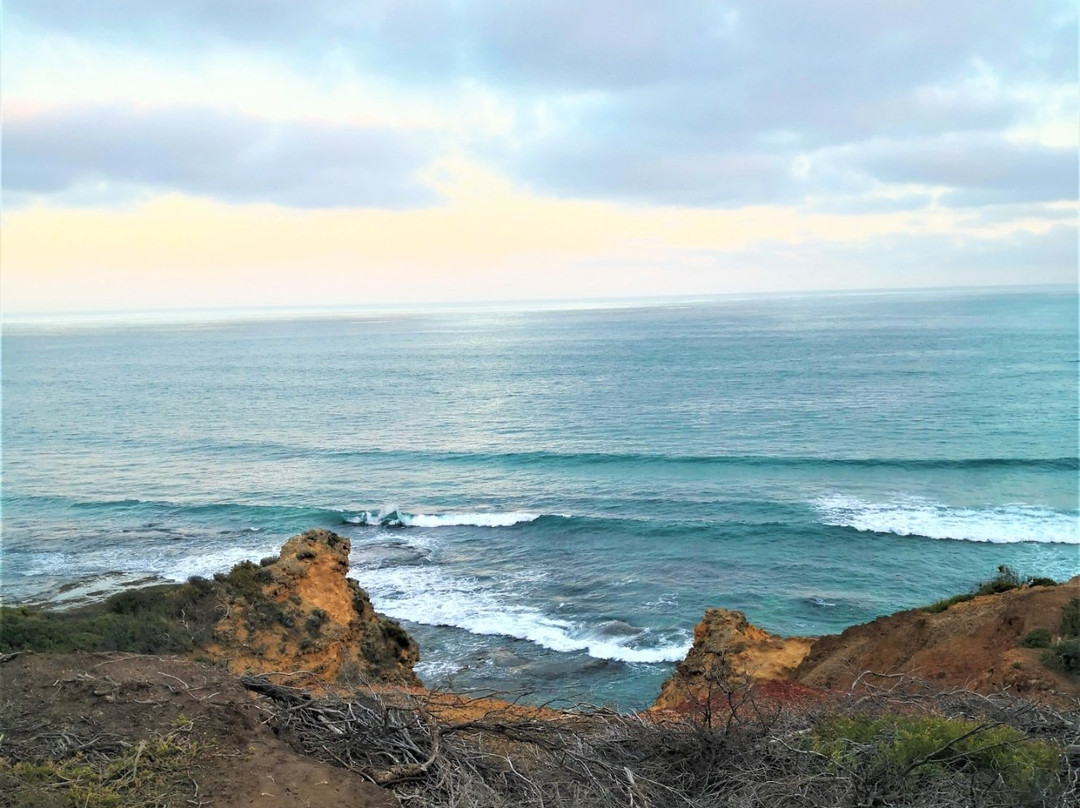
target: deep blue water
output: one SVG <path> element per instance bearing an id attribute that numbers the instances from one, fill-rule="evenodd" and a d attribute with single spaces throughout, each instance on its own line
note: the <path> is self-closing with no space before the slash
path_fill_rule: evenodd
<path id="1" fill-rule="evenodd" d="M 147 574 L 180 580 L 274 553 L 284 538 L 307 527 L 329 527 L 353 539 L 353 572 L 380 610 L 401 619 L 421 643 L 427 682 L 528 691 L 537 699 L 563 698 L 636 707 L 650 703 L 707 606 L 738 608 L 768 630 L 802 634 L 827 632 L 963 590 L 1006 563 L 1025 573 L 1063 578 L 1080 573 L 1077 501 L 1077 297 L 1071 290 L 728 298 L 679 305 L 510 311 L 491 308 L 275 321 L 6 326 L 3 343 L 3 589 L 6 601 L 52 598 L 74 580 L 105 589 Z"/>

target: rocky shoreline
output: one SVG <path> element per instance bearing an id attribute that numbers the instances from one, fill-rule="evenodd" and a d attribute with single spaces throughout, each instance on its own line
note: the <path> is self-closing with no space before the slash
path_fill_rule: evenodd
<path id="1" fill-rule="evenodd" d="M 1080 627 L 1080 576 L 1063 583 L 1022 581 L 1004 574 L 984 594 L 958 597 L 932 608 L 905 611 L 820 638 L 774 636 L 754 626 L 739 612 L 710 608 L 695 630 L 693 647 L 663 687 L 653 708 L 640 716 L 548 710 L 424 690 L 413 670 L 421 651 L 399 624 L 377 613 L 363 589 L 348 577 L 349 540 L 316 529 L 289 539 L 278 556 L 238 565 L 225 575 L 119 593 L 98 606 L 59 612 L 5 607 L 0 625 L 0 676 L 4 693 L 0 720 L 0 805 L 137 804 L 137 777 L 72 775 L 79 763 L 138 767 L 149 743 L 158 744 L 160 760 L 191 760 L 176 770 L 163 763 L 152 784 L 174 796 L 154 804 L 257 805 L 529 804 L 500 768 L 494 775 L 477 761 L 478 748 L 530 773 L 521 775 L 540 804 L 563 789 L 622 793 L 616 801 L 572 801 L 564 804 L 661 805 L 656 796 L 677 786 L 654 784 L 666 776 L 644 760 L 612 751 L 601 739 L 619 736 L 629 745 L 718 744 L 736 757 L 714 763 L 730 772 L 732 789 L 752 790 L 772 781 L 736 778 L 737 759 L 769 740 L 786 744 L 794 756 L 783 765 L 829 781 L 813 804 L 860 805 L 876 765 L 890 795 L 924 787 L 928 772 L 957 794 L 1025 793 L 1028 804 L 1051 804 L 1077 791 L 1075 745 L 1080 742 L 1080 677 L 1074 665 Z M 998 759 L 981 747 L 960 754 L 958 767 L 940 750 L 918 766 L 891 747 L 904 732 L 932 736 L 921 745 L 952 750 L 1005 726 L 1017 734 L 1002 743 L 1024 760 Z M 686 805 L 784 804 L 725 800 L 696 780 L 709 766 L 680 781 Z M 568 754 L 575 736 L 593 755 L 570 780 L 558 779 L 553 755 Z M 483 790 L 491 798 L 455 803 L 445 791 L 453 788 Z M 840 742 L 830 736 L 839 718 L 856 724 Z M 876 750 L 877 759 L 846 758 L 863 747 Z M 874 764 L 858 778 L 844 770 Z M 626 769 L 616 787 L 610 767 Z M 366 747 L 347 739 L 372 736 Z"/>

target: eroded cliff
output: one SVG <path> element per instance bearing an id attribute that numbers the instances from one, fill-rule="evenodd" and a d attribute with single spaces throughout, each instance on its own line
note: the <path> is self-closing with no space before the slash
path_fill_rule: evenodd
<path id="1" fill-rule="evenodd" d="M 811 638 L 774 636 L 750 624 L 743 613 L 711 608 L 695 629 L 694 646 L 663 686 L 654 709 L 691 710 L 709 705 L 718 693 L 751 686 L 786 697 L 850 689 L 857 682 L 882 684 L 866 674 L 901 675 L 939 689 L 963 689 L 985 694 L 1005 691 L 1033 701 L 1068 708 L 1080 697 L 1080 680 L 1061 667 L 1053 653 L 1078 654 L 1076 629 L 1063 628 L 1070 620 L 1066 613 L 1077 612 L 1075 622 L 1080 621 L 1080 580 L 1080 575 L 1058 585 L 1017 585 L 1008 590 L 961 600 L 938 610 L 916 609 L 900 612 L 849 628 L 840 634 Z"/>

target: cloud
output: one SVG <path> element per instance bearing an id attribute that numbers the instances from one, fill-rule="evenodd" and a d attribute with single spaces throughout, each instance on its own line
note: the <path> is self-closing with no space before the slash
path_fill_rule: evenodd
<path id="1" fill-rule="evenodd" d="M 883 182 L 913 183 L 949 188 L 940 201 L 951 206 L 971 206 L 1009 202 L 1054 201 L 1076 199 L 1078 194 L 1078 163 L 1076 150 L 1069 148 L 1050 148 L 1028 143 L 1015 143 L 1001 137 L 981 135 L 964 137 L 950 136 L 897 143 L 877 143 L 861 150 L 854 162 Z"/>
<path id="2" fill-rule="evenodd" d="M 1075 100 L 1077 52 L 1075 4 L 1066 0 L 984 0 L 827 0 L 813 4 L 800 0 L 657 3 L 653 0 L 510 2 L 503 0 L 309 0 L 259 0 L 146 2 L 142 0 L 7 0 L 4 13 L 21 28 L 77 38 L 100 46 L 185 54 L 233 51 L 273 56 L 324 87 L 349 81 L 401 88 L 403 96 L 423 97 L 442 112 L 449 146 L 536 191 L 561 197 L 607 199 L 655 205 L 827 204 L 829 194 L 841 199 L 933 198 L 922 189 L 912 195 L 906 185 L 935 185 L 938 203 L 959 206 L 1064 198 L 1075 185 L 1050 176 L 1067 164 L 1066 156 L 1037 145 L 1009 145 L 1008 135 L 1037 121 L 1064 86 Z M 453 128 L 454 106 L 466 87 L 480 89 L 509 121 L 495 136 Z M 228 199 L 267 198 L 294 204 L 335 204 L 358 193 L 336 188 L 270 194 L 256 180 L 232 179 Z M 1054 119 L 1076 120 L 1074 99 Z"/>
<path id="3" fill-rule="evenodd" d="M 430 204 L 438 198 L 417 176 L 434 155 L 434 142 L 430 133 L 374 127 L 331 125 L 307 121 L 274 122 L 201 107 L 142 109 L 119 105 L 66 108 L 9 118 L 4 123 L 4 191 L 9 202 L 56 194 L 85 202 L 111 202 L 143 192 L 179 192 L 237 202 L 259 201 L 294 207 L 372 207 L 399 208 Z"/>
<path id="4" fill-rule="evenodd" d="M 795 85 L 831 87 L 880 86 L 938 75 L 976 55 L 1018 74 L 1054 72 L 1066 78 L 1075 67 L 1075 10 L 1069 0 L 986 0 L 975 5 L 967 0 L 833 0 L 810 4 L 800 0 L 780 0 L 766 4 L 745 0 L 687 0 L 673 5 L 647 0 L 600 0 L 584 5 L 573 0 L 509 3 L 504 0 L 366 0 L 311 0 L 301 4 L 285 0 L 173 0 L 164 4 L 137 0 L 7 0 L 4 11 L 50 30 L 114 41 L 150 37 L 158 45 L 211 46 L 222 41 L 258 46 L 271 44 L 297 55 L 313 48 L 345 48 L 356 63 L 413 70 L 417 62 L 454 77 L 485 75 L 497 83 L 530 83 L 558 88 L 607 88 L 674 79 L 686 80 L 748 66 L 767 83 L 779 72 Z M 802 74 L 787 71 L 794 64 L 803 67 Z"/>

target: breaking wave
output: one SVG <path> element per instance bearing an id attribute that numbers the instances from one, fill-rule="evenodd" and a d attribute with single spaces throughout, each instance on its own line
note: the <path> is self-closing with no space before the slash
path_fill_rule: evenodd
<path id="1" fill-rule="evenodd" d="M 382 612 L 392 617 L 428 625 L 456 627 L 477 635 L 502 636 L 525 640 L 557 652 L 584 652 L 593 658 L 634 663 L 654 663 L 678 661 L 684 658 L 690 646 L 687 634 L 663 638 L 656 647 L 643 647 L 636 642 L 651 637 L 647 630 L 615 632 L 606 624 L 593 626 L 581 625 L 545 614 L 536 608 L 522 604 L 472 578 L 455 578 L 432 566 L 414 566 L 364 571 L 364 584 Z"/>
<path id="2" fill-rule="evenodd" d="M 1036 542 L 1041 543 L 1080 544 L 1080 518 L 1077 513 L 1024 504 L 1014 504 L 988 507 L 954 508 L 924 498 L 906 497 L 890 502 L 868 502 L 854 497 L 834 495 L 819 499 L 814 503 L 823 524 L 853 528 L 860 531 L 932 538 L 994 543 Z"/>
<path id="3" fill-rule="evenodd" d="M 361 512 L 344 520 L 348 524 L 368 526 L 397 527 L 438 527 L 461 526 L 490 527 L 508 527 L 537 520 L 542 515 L 521 512 L 486 513 L 482 512 L 468 513 L 414 514 L 393 510 L 384 513 L 377 510 Z"/>

